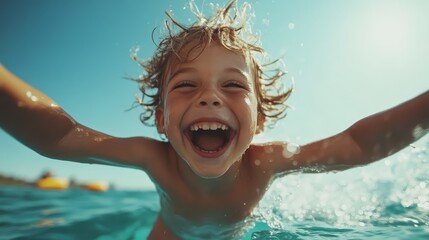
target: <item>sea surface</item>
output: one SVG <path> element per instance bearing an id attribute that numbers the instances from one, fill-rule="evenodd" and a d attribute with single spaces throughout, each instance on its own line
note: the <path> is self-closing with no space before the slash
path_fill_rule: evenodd
<path id="1" fill-rule="evenodd" d="M 303 174 L 298 173 L 284 177 L 272 185 L 251 218 L 254 226 L 243 239 L 413 239 L 429 239 L 429 164 L 428 141 L 426 140 L 393 156 L 370 165 L 337 173 Z M 0 187 L 0 239 L 80 239 L 146 239 L 159 209 L 158 197 L 155 191 L 121 191 L 117 190 L 99 193 L 78 189 L 71 189 L 63 191 L 47 191 L 34 188 Z"/>

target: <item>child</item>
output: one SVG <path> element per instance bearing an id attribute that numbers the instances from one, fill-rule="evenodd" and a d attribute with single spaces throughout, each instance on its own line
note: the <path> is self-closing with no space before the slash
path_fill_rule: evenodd
<path id="1" fill-rule="evenodd" d="M 154 182 L 159 193 L 161 209 L 150 235 L 149 239 L 175 239 L 182 238 L 225 239 L 238 238 L 244 225 L 244 220 L 262 197 L 268 185 L 278 177 L 293 171 L 310 171 L 317 168 L 327 171 L 342 170 L 367 164 L 392 154 L 424 135 L 429 128 L 429 91 L 394 108 L 361 120 L 346 130 L 334 136 L 296 148 L 284 142 L 273 142 L 257 145 L 251 143 L 254 136 L 264 130 L 265 123 L 282 118 L 285 107 L 284 103 L 291 91 L 276 92 L 276 84 L 282 75 L 280 71 L 272 76 L 267 76 L 261 63 L 255 58 L 255 54 L 263 53 L 263 49 L 242 37 L 246 33 L 244 11 L 239 11 L 234 18 L 229 15 L 235 1 L 231 1 L 225 8 L 219 10 L 212 19 L 200 18 L 199 22 L 187 28 L 172 20 L 182 31 L 177 34 L 171 34 L 162 42 L 151 60 L 141 63 L 147 74 L 140 79 L 144 98 L 141 102 L 146 111 L 141 119 L 147 123 L 154 118 L 158 132 L 165 135 L 167 142 L 142 137 L 126 138 L 117 138 L 88 128 L 75 121 L 47 96 L 25 83 L 1 66 L 0 71 L 0 124 L 3 129 L 23 143 L 43 155 L 53 158 L 86 163 L 97 163 L 128 166 L 144 170 Z"/>

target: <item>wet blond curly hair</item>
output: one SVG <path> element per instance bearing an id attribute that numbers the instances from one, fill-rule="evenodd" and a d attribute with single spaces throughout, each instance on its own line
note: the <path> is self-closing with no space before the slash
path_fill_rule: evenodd
<path id="1" fill-rule="evenodd" d="M 199 18 L 193 25 L 187 27 L 177 22 L 172 16 L 170 12 L 166 12 L 169 19 L 164 22 L 169 34 L 159 43 L 153 57 L 146 61 L 139 60 L 135 51 L 131 55 L 132 59 L 138 63 L 144 69 L 144 73 L 136 80 L 140 85 L 141 97 L 138 97 L 136 103 L 145 109 L 139 118 L 145 125 L 153 127 L 156 123 L 154 117 L 155 112 L 163 104 L 164 88 L 174 58 L 180 62 L 189 61 L 187 57 L 193 50 L 198 49 L 202 52 L 207 45 L 214 41 L 226 48 L 245 57 L 253 73 L 258 104 L 257 108 L 258 112 L 265 120 L 274 123 L 286 115 L 285 111 L 288 106 L 284 103 L 290 95 L 293 89 L 280 90 L 278 82 L 286 73 L 279 68 L 268 68 L 278 61 L 264 63 L 256 56 L 264 56 L 265 50 L 260 46 L 258 37 L 251 33 L 247 16 L 250 5 L 246 3 L 240 8 L 236 7 L 236 0 L 231 0 L 226 7 L 214 7 L 215 14 L 207 19 L 198 9 L 194 2 L 190 1 L 190 10 Z M 178 33 L 174 33 L 171 25 L 179 29 Z M 192 44 L 193 45 L 183 53 L 183 48 Z"/>

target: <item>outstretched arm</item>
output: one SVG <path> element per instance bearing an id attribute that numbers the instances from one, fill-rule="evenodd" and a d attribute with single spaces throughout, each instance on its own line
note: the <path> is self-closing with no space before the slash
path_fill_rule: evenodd
<path id="1" fill-rule="evenodd" d="M 429 93 L 428 91 L 420 95 L 395 107 L 360 120 L 343 132 L 330 138 L 303 147 L 303 152 L 313 156 L 315 160 L 312 164 L 326 167 L 326 170 L 339 170 L 367 164 L 393 154 L 420 138 L 429 130 Z"/>
<path id="2" fill-rule="evenodd" d="M 160 153 L 165 152 L 163 143 L 151 139 L 143 138 L 116 138 L 93 130 L 79 124 L 72 118 L 50 98 L 41 92 L 26 83 L 11 73 L 4 67 L 0 64 L 0 127 L 24 144 L 39 153 L 48 157 L 81 162 L 96 163 L 100 163 L 112 165 L 124 165 L 144 168 L 147 162 L 155 157 L 161 157 Z"/>
<path id="3" fill-rule="evenodd" d="M 346 131 L 356 143 L 362 151 L 364 161 L 371 162 L 390 155 L 402 149 L 425 135 L 429 129 L 429 91 L 426 92 L 415 98 L 390 109 L 360 120 Z"/>
<path id="4" fill-rule="evenodd" d="M 342 170 L 357 166 L 365 165 L 393 154 L 425 135 L 429 129 L 429 90 L 419 96 L 390 109 L 365 118 L 357 122 L 346 130 L 338 134 L 328 138 L 302 146 L 299 152 L 295 154 L 288 152 L 287 143 L 273 143 L 261 146 L 255 146 L 255 157 L 262 159 L 275 159 L 267 167 L 273 171 L 273 174 L 279 174 L 299 170 L 311 172 Z M 270 154 L 265 151 L 267 147 L 271 147 Z"/>
<path id="5" fill-rule="evenodd" d="M 6 131 L 27 146 L 41 153 L 47 153 L 51 151 L 50 148 L 72 130 L 77 123 L 50 98 L 21 80 L 10 72 L 0 64 L 0 126 Z"/>

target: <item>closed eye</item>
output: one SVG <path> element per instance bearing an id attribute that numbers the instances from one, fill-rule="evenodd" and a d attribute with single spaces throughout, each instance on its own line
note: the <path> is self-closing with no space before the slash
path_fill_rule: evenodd
<path id="1" fill-rule="evenodd" d="M 239 88 L 246 89 L 247 91 L 248 87 L 249 86 L 247 86 L 241 82 L 234 80 L 233 80 L 226 82 L 223 86 L 223 87 L 230 88 Z"/>
<path id="2" fill-rule="evenodd" d="M 194 83 L 191 81 L 182 81 L 178 83 L 172 88 L 174 89 L 181 88 L 194 87 L 196 86 L 195 83 Z"/>

